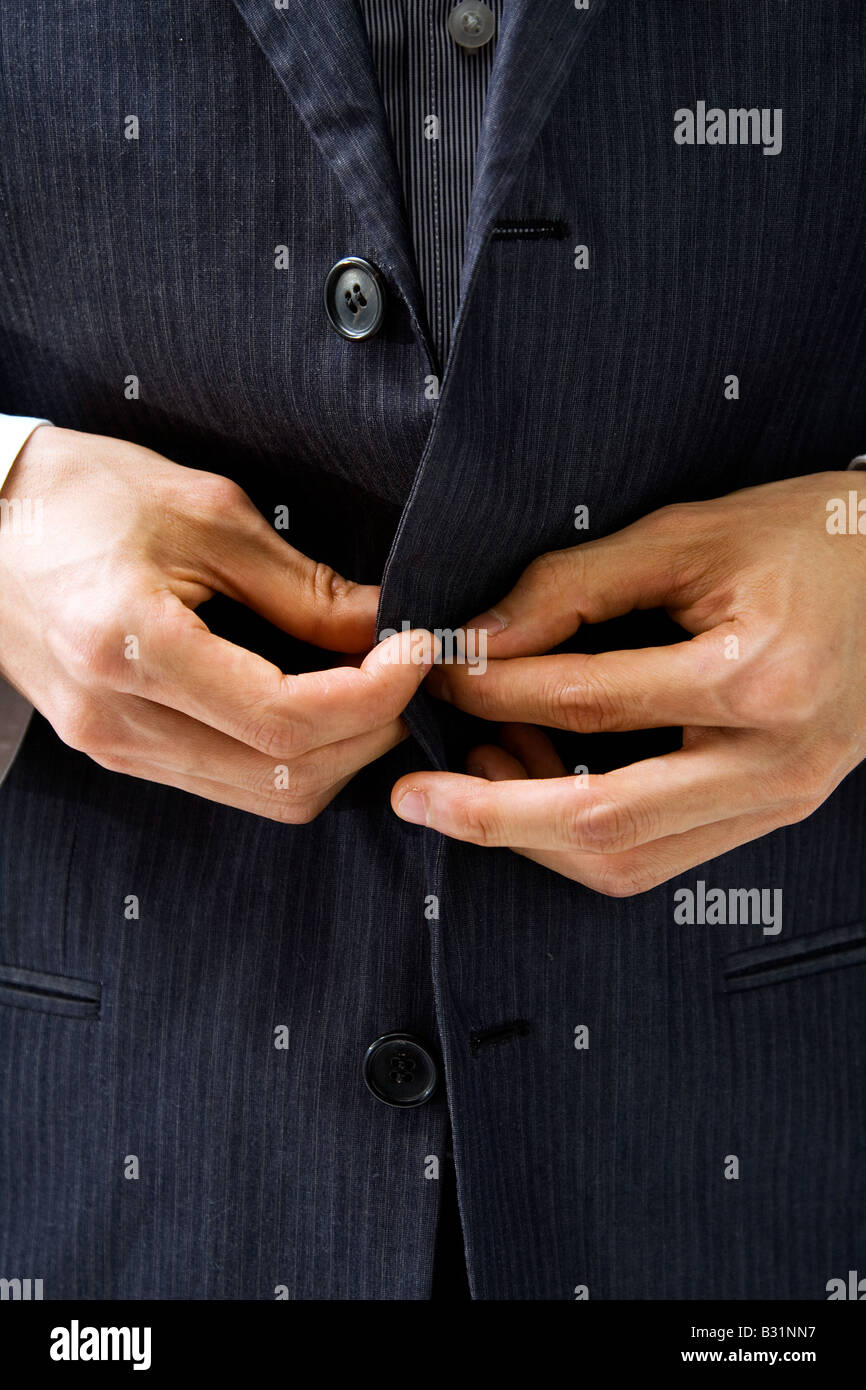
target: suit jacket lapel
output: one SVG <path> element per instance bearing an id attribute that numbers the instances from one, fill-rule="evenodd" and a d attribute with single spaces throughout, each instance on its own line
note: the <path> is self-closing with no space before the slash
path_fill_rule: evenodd
<path id="1" fill-rule="evenodd" d="M 233 0 L 321 152 L 341 182 L 383 264 L 409 308 L 432 360 L 436 362 L 403 198 L 401 176 L 360 9 L 354 0 L 287 0 L 287 9 L 277 9 L 272 0 Z M 507 0 L 500 29 L 479 143 L 461 283 L 461 306 L 497 211 L 501 207 L 583 45 L 608 0 L 588 0 L 588 9 L 576 9 L 572 0 Z M 335 248 L 335 260 L 341 254 L 365 254 L 364 247 Z M 543 215 L 544 209 L 530 209 L 526 215 Z"/>
<path id="2" fill-rule="evenodd" d="M 584 43 L 609 0 L 588 0 L 588 9 L 576 9 L 573 0 L 506 0 L 488 89 L 478 149 L 461 284 L 463 298 L 493 222 L 544 123 Z M 526 216 L 545 215 L 545 208 L 526 209 Z"/>
<path id="3" fill-rule="evenodd" d="M 376 249 L 383 269 L 389 272 L 418 326 L 431 358 L 435 360 L 403 197 L 401 176 L 360 9 L 353 0 L 287 0 L 287 8 L 276 9 L 273 0 L 233 0 L 319 148 L 343 186 L 368 237 L 367 246 Z M 345 254 L 367 255 L 366 246 L 334 247 L 334 260 Z"/>

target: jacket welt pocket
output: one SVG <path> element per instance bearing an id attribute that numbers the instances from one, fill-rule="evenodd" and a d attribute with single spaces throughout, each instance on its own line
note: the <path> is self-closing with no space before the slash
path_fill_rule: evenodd
<path id="1" fill-rule="evenodd" d="M 733 992 L 765 985 L 775 985 L 810 975 L 859 964 L 866 964 L 866 921 L 853 924 L 732 953 L 726 957 L 723 966 L 723 979 L 726 992 Z"/>
<path id="2" fill-rule="evenodd" d="M 101 987 L 99 983 L 71 977 L 28 970 L 19 967 L 0 964 L 0 1004 L 35 1011 L 52 1013 L 74 1018 L 91 1019 L 99 1017 Z"/>

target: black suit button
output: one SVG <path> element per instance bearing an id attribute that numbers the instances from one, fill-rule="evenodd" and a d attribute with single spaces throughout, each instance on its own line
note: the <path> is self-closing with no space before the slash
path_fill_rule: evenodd
<path id="1" fill-rule="evenodd" d="M 432 1055 L 422 1040 L 409 1034 L 393 1033 L 378 1038 L 367 1050 L 364 1061 L 364 1079 L 368 1088 L 377 1099 L 388 1105 L 399 1107 L 411 1107 L 423 1104 L 431 1097 L 437 1085 L 438 1071 Z"/>
<path id="2" fill-rule="evenodd" d="M 348 257 L 340 260 L 330 270 L 325 281 L 324 294 L 325 307 L 330 323 L 341 336 L 353 340 L 362 340 L 373 336 L 380 327 L 384 317 L 386 297 L 383 277 L 377 268 L 367 260 L 357 257 Z"/>

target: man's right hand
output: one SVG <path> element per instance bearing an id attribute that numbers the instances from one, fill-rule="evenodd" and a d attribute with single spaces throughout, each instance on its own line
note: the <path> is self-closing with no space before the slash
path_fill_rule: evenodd
<path id="1" fill-rule="evenodd" d="M 410 659 L 419 649 L 418 634 L 401 633 L 374 647 L 378 588 L 352 583 L 295 550 L 279 537 L 239 486 L 223 477 L 179 466 L 148 449 L 115 439 L 40 425 L 20 452 L 1 495 L 10 503 L 0 518 L 0 672 L 47 718 L 63 741 L 106 768 L 177 788 L 279 821 L 304 824 L 317 815 L 360 768 L 389 750 L 408 735 L 400 715 L 431 665 Z M 212 634 L 194 609 L 217 592 L 239 601 L 302 640 L 333 651 L 367 654 L 362 663 L 289 676 L 261 657 Z M 15 523 L 27 504 L 42 526 L 36 536 Z"/>

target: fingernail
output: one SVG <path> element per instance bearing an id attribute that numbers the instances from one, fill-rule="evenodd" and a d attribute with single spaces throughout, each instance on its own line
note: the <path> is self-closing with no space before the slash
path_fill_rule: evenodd
<path id="1" fill-rule="evenodd" d="M 409 790 L 401 799 L 396 808 L 396 812 L 399 817 L 412 824 L 427 825 L 427 800 L 421 792 Z"/>
<path id="2" fill-rule="evenodd" d="M 485 629 L 489 636 L 495 635 L 508 626 L 508 618 L 495 608 L 491 608 L 467 625 L 474 629 Z"/>

